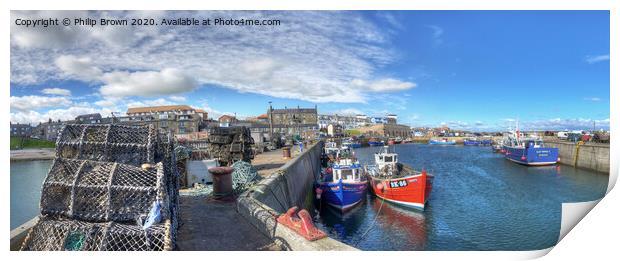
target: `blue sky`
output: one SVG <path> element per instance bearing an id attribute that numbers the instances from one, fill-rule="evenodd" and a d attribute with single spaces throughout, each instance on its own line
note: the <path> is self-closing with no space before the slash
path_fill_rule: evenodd
<path id="1" fill-rule="evenodd" d="M 397 113 L 400 122 L 414 126 L 433 126 L 446 125 L 452 128 L 474 130 L 503 130 L 518 119 L 524 129 L 589 129 L 595 120 L 598 128 L 608 129 L 610 116 L 609 11 L 430 11 L 284 12 L 21 12 L 12 11 L 11 18 L 74 17 L 152 17 L 156 20 L 179 17 L 281 19 L 281 25 L 274 27 L 70 27 L 28 28 L 11 24 L 11 121 L 38 122 L 50 118 L 70 119 L 78 114 L 96 112 L 125 112 L 127 107 L 170 104 L 186 104 L 207 110 L 213 116 L 234 113 L 242 117 L 263 114 L 270 100 L 277 107 L 318 107 L 320 113 L 383 115 L 389 113 Z"/>

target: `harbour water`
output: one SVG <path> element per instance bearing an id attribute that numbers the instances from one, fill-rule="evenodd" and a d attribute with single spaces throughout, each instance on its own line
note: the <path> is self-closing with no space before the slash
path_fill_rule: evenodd
<path id="1" fill-rule="evenodd" d="M 424 212 L 400 208 L 368 194 L 366 201 L 345 215 L 341 215 L 324 206 L 320 206 L 320 213 L 314 217 L 319 226 L 334 238 L 364 250 L 530 250 L 547 248 L 556 244 L 559 236 L 561 217 L 561 203 L 597 200 L 605 194 L 609 175 L 563 165 L 543 167 L 527 167 L 505 160 L 502 155 L 492 153 L 490 147 L 443 146 L 420 144 L 395 145 L 395 150 L 400 156 L 400 161 L 418 169 L 424 168 L 435 175 L 434 186 L 431 196 Z M 371 162 L 374 153 L 382 148 L 376 147 L 355 149 L 362 165 Z"/>
<path id="2" fill-rule="evenodd" d="M 15 228 L 38 215 L 39 211 L 39 203 L 42 185 L 52 162 L 51 160 L 38 160 L 34 161 L 12 161 L 10 165 L 10 224 L 11 230 Z"/>

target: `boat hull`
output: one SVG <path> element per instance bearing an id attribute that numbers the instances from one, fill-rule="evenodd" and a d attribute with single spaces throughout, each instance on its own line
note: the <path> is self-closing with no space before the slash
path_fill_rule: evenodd
<path id="1" fill-rule="evenodd" d="M 531 166 L 539 166 L 552 165 L 557 163 L 558 159 L 558 148 L 530 148 L 514 147 L 504 146 L 505 154 L 505 158 L 513 162 L 524 165 Z"/>
<path id="2" fill-rule="evenodd" d="M 482 140 L 480 143 L 481 146 L 492 146 L 493 144 L 493 140 Z"/>
<path id="3" fill-rule="evenodd" d="M 321 199 L 330 206 L 343 212 L 347 212 L 362 201 L 365 197 L 368 184 L 364 180 L 359 182 L 326 182 L 319 184 L 322 191 Z"/>
<path id="4" fill-rule="evenodd" d="M 434 145 L 454 145 L 457 143 L 454 141 L 443 141 L 431 140 L 430 139 L 429 144 Z"/>
<path id="5" fill-rule="evenodd" d="M 370 141 L 368 143 L 369 146 L 384 146 L 384 142 Z"/>
<path id="6" fill-rule="evenodd" d="M 423 211 L 432 191 L 433 181 L 434 177 L 423 172 L 421 174 L 392 179 L 369 176 L 368 179 L 371 186 L 371 190 L 374 195 L 391 203 L 399 206 Z"/>
<path id="7" fill-rule="evenodd" d="M 481 142 L 480 141 L 466 140 L 464 142 L 465 147 L 466 146 L 477 146 L 481 145 Z"/>

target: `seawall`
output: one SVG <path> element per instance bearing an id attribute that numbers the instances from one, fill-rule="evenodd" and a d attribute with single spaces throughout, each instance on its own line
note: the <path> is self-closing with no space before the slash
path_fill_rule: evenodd
<path id="1" fill-rule="evenodd" d="M 610 149 L 609 145 L 601 144 L 578 144 L 569 142 L 549 141 L 545 141 L 545 145 L 549 147 L 558 148 L 559 151 L 560 163 L 580 168 L 588 169 L 606 173 L 610 173 Z"/>
<path id="2" fill-rule="evenodd" d="M 263 234 L 270 238 L 284 249 L 289 250 L 358 250 L 350 246 L 328 237 L 314 241 L 308 241 L 287 227 L 279 225 L 276 221 L 276 217 L 295 205 L 301 208 L 312 209 L 313 184 L 320 172 L 320 158 L 322 150 L 322 142 L 318 142 L 273 173 L 265 178 L 258 184 L 238 197 L 237 202 L 237 211 Z"/>

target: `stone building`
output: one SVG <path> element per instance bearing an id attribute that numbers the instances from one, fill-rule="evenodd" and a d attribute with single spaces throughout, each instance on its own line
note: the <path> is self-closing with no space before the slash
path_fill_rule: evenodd
<path id="1" fill-rule="evenodd" d="M 53 122 L 52 119 L 49 119 L 48 122 L 41 123 L 32 130 L 31 137 L 35 138 L 48 140 L 52 141 L 56 140 L 60 131 L 61 131 L 65 124 L 71 123 L 75 123 L 75 121 L 62 121 L 58 120 Z"/>
<path id="2" fill-rule="evenodd" d="M 372 136 L 385 137 L 394 137 L 407 138 L 412 136 L 410 127 L 406 125 L 398 124 L 378 124 L 370 126 L 361 127 L 357 129 L 363 134 Z"/>
<path id="3" fill-rule="evenodd" d="M 352 129 L 360 127 L 370 125 L 370 119 L 365 115 L 349 115 L 327 114 L 318 115 L 318 122 L 319 128 L 327 128 L 330 124 L 342 126 L 345 129 Z"/>
<path id="4" fill-rule="evenodd" d="M 286 135 L 300 134 L 311 131 L 318 131 L 318 127 L 317 123 L 318 119 L 317 108 L 298 108 L 300 107 L 294 108 L 274 109 L 270 106 L 267 113 L 270 128 L 273 133 L 278 133 Z"/>
<path id="5" fill-rule="evenodd" d="M 28 124 L 10 123 L 10 124 L 10 136 L 14 136 L 27 137 L 31 136 L 32 130 L 33 132 L 33 127 Z"/>
<path id="6" fill-rule="evenodd" d="M 165 133 L 170 132 L 173 134 L 184 134 L 198 132 L 206 112 L 197 110 L 187 105 L 170 105 L 166 106 L 160 106 L 144 107 L 128 108 L 126 117 L 119 117 L 116 123 L 125 124 L 152 124 L 161 131 Z"/>
<path id="7" fill-rule="evenodd" d="M 98 124 L 103 123 L 102 121 L 103 119 L 100 113 L 93 113 L 95 114 L 90 114 L 80 115 L 75 118 L 75 123 L 82 124 Z"/>

